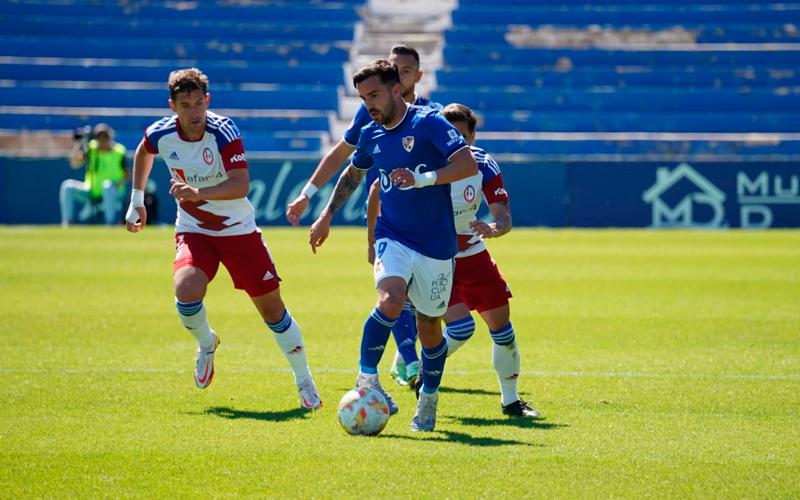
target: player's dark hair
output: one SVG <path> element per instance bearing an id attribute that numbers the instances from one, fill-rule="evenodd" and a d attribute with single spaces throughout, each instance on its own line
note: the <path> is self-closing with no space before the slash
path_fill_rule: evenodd
<path id="1" fill-rule="evenodd" d="M 403 44 L 399 44 L 392 47 L 389 54 L 400 55 L 408 55 L 412 56 L 415 60 L 419 67 L 420 61 L 419 53 L 413 48 L 407 45 Z"/>
<path id="2" fill-rule="evenodd" d="M 470 133 L 474 133 L 477 125 L 477 118 L 473 111 L 468 107 L 459 103 L 451 103 L 444 107 L 441 112 L 442 116 L 451 123 L 459 121 L 465 122 L 467 125 Z"/>
<path id="3" fill-rule="evenodd" d="M 396 65 L 392 64 L 385 60 L 376 60 L 371 63 L 363 67 L 356 72 L 353 77 L 353 85 L 357 88 L 358 84 L 373 76 L 379 76 L 381 83 L 389 87 L 400 83 L 399 71 Z"/>
<path id="4" fill-rule="evenodd" d="M 178 93 L 189 92 L 196 90 L 201 90 L 203 94 L 207 93 L 209 81 L 206 75 L 196 68 L 189 68 L 172 71 L 169 76 L 168 81 L 168 86 L 170 97 L 174 102 Z"/>

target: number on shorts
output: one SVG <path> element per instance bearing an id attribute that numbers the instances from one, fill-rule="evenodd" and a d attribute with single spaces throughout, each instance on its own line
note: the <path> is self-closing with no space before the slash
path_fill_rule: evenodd
<path id="1" fill-rule="evenodd" d="M 382 256 L 387 246 L 387 241 L 383 241 L 378 244 L 378 248 L 377 252 L 378 254 L 378 258 L 382 258 Z"/>

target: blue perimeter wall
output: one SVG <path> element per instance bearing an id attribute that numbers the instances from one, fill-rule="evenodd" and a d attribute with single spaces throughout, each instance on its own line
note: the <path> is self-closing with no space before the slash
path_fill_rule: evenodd
<path id="1" fill-rule="evenodd" d="M 800 227 L 800 162 L 703 162 L 681 163 L 649 162 L 559 162 L 525 163 L 501 162 L 505 183 L 510 195 L 515 226 L 584 227 L 666 227 L 733 228 Z M 83 170 L 72 170 L 64 159 L 32 159 L 0 158 L 0 224 L 58 224 L 60 220 L 58 201 L 59 185 L 64 178 L 82 179 Z M 262 226 L 287 224 L 284 214 L 286 204 L 296 196 L 316 166 L 314 161 L 250 160 L 251 186 L 250 198 L 256 209 L 257 223 Z M 173 224 L 175 215 L 174 200 L 167 194 L 168 174 L 163 162 L 157 159 L 151 177 L 157 183 L 160 208 L 160 223 Z M 335 224 L 362 224 L 365 191 L 362 186 L 335 219 Z M 333 183 L 316 195 L 302 221 L 306 225 L 310 224 L 322 208 Z"/>

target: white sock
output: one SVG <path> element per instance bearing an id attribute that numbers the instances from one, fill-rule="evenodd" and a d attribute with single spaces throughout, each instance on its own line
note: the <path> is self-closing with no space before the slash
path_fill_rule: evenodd
<path id="1" fill-rule="evenodd" d="M 517 390 L 517 383 L 520 370 L 520 353 L 514 337 L 513 329 L 510 323 L 507 326 L 499 330 L 490 332 L 494 342 L 492 360 L 498 377 L 503 405 L 508 405 L 520 399 Z"/>
<path id="2" fill-rule="evenodd" d="M 206 310 L 203 304 L 202 299 L 198 301 L 189 303 L 182 303 L 176 299 L 176 305 L 178 312 L 179 318 L 183 325 L 197 340 L 200 346 L 206 348 L 211 347 L 213 340 L 212 335 L 213 333 L 207 320 Z"/>
<path id="3" fill-rule="evenodd" d="M 453 354 L 464 344 L 469 340 L 474 333 L 475 329 L 475 322 L 470 314 L 466 317 L 446 324 L 443 330 L 443 334 L 448 346 L 447 358 Z"/>
<path id="4" fill-rule="evenodd" d="M 304 345 L 300 328 L 286 309 L 283 318 L 276 324 L 266 323 L 269 328 L 273 330 L 275 339 L 279 347 L 288 361 L 294 373 L 295 381 L 298 385 L 311 377 L 306 358 Z"/>

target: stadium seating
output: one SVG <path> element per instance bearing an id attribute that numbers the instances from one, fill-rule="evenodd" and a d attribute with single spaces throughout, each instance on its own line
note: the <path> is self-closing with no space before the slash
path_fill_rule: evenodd
<path id="1" fill-rule="evenodd" d="M 316 158 L 328 142 L 331 118 L 338 112 L 338 88 L 344 81 L 342 65 L 348 58 L 361 0 L 270 2 L 96 2 L 89 0 L 26 0 L 0 4 L 0 130 L 6 133 L 48 131 L 68 137 L 74 128 L 101 121 L 111 124 L 117 130 L 117 139 L 131 149 L 138 143 L 146 126 L 169 112 L 165 82 L 171 69 L 198 66 L 211 78 L 212 109 L 220 110 L 234 118 L 242 131 L 248 152 Z"/>
<path id="2" fill-rule="evenodd" d="M 792 155 L 796 150 L 795 138 L 800 125 L 800 4 L 733 0 L 612 0 L 607 2 L 527 0 L 460 0 L 452 14 L 451 28 L 444 33 L 443 67 L 425 79 L 437 82 L 431 98 L 442 103 L 461 102 L 475 108 L 481 117 L 479 141 L 490 150 L 507 155 L 663 155 Z M 245 135 L 248 150 L 318 157 L 329 142 L 332 120 L 342 108 L 340 87 L 347 82 L 342 67 L 349 58 L 363 0 L 310 0 L 254 2 L 172 2 L 164 0 L 109 2 L 89 0 L 22 0 L 0 4 L 0 132 L 49 130 L 67 137 L 74 127 L 103 120 L 111 124 L 129 147 L 135 144 L 147 123 L 168 112 L 164 85 L 169 71 L 178 67 L 199 66 L 211 77 L 212 107 L 234 117 Z M 624 134 L 653 134 L 625 141 Z M 770 135 L 753 143 L 752 133 Z"/>
<path id="3" fill-rule="evenodd" d="M 461 102 L 477 110 L 481 118 L 478 142 L 491 151 L 504 154 L 547 156 L 604 155 L 674 158 L 680 160 L 696 157 L 741 155 L 747 157 L 797 155 L 800 124 L 800 4 L 728 0 L 673 2 L 662 0 L 614 0 L 607 2 L 524 0 L 461 0 L 452 17 L 452 28 L 445 32 L 444 68 L 437 72 L 438 87 L 431 98 L 442 103 Z M 751 133 L 770 134 L 768 140 L 752 141 Z"/>

